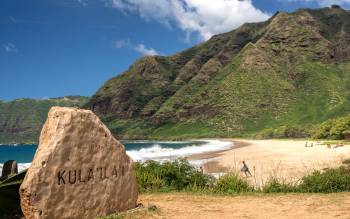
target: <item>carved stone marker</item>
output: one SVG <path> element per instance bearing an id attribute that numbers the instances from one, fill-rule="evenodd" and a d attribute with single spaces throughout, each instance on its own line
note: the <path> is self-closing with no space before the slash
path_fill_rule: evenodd
<path id="1" fill-rule="evenodd" d="M 59 219 L 68 218 L 94 218 L 129 209 L 136 207 L 138 194 L 136 182 L 132 166 L 132 160 L 126 155 L 124 146 L 115 139 L 107 128 L 94 113 L 88 110 L 82 110 L 73 108 L 53 107 L 50 111 L 46 122 L 41 132 L 40 142 L 32 163 L 20 188 L 21 207 L 26 219 L 39 218 Z"/>
<path id="2" fill-rule="evenodd" d="M 0 178 L 0 180 L 3 180 L 9 177 L 10 176 L 18 173 L 18 169 L 17 162 L 14 160 L 10 160 L 6 161 L 3 165 L 2 170 L 2 174 Z"/>

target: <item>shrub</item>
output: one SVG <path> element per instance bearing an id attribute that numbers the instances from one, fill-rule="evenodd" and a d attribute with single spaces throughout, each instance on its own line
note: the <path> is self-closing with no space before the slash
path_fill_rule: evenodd
<path id="1" fill-rule="evenodd" d="M 310 127 L 302 127 L 295 125 L 287 125 L 285 126 L 281 126 L 275 129 L 270 128 L 262 131 L 256 135 L 256 138 L 262 139 L 277 138 L 303 138 L 308 137 L 310 136 L 309 129 L 310 131 Z"/>
<path id="2" fill-rule="evenodd" d="M 218 179 L 211 190 L 211 191 L 215 193 L 228 194 L 235 194 L 245 192 L 251 192 L 255 189 L 251 186 L 249 184 L 246 180 L 242 179 L 238 174 L 234 173 L 228 173 Z"/>
<path id="3" fill-rule="evenodd" d="M 137 162 L 134 167 L 135 169 L 136 177 L 139 187 L 139 191 L 153 191 L 176 190 L 178 191 L 186 189 L 195 190 L 200 190 L 205 188 L 209 188 L 213 181 L 213 177 L 202 173 L 192 166 L 184 159 L 179 159 L 174 161 L 161 163 L 154 161 L 149 161 L 142 163 Z"/>
<path id="4" fill-rule="evenodd" d="M 294 192 L 311 193 L 325 193 L 350 191 L 350 166 L 344 166 L 332 169 L 327 169 L 323 171 L 315 171 L 311 174 L 302 178 L 299 183 L 288 183 L 279 181 L 275 178 L 271 178 L 261 189 L 255 189 L 244 179 L 235 173 L 229 173 L 217 179 L 211 176 L 204 174 L 192 166 L 185 159 L 180 159 L 175 161 L 162 163 L 154 161 L 148 161 L 144 163 L 135 163 L 135 172 L 140 192 L 151 191 L 177 191 L 202 192 L 224 194 L 235 194 L 247 192 L 282 193 Z M 344 163 L 349 163 L 349 160 Z"/>
<path id="5" fill-rule="evenodd" d="M 281 182 L 275 178 L 271 178 L 262 188 L 262 191 L 265 193 L 284 193 L 293 192 L 297 192 L 297 190 L 296 186 L 290 183 L 282 182 Z"/>
<path id="6" fill-rule="evenodd" d="M 349 116 L 337 118 L 338 119 L 331 119 L 324 122 L 314 128 L 312 132 L 313 132 L 312 137 L 316 139 L 334 139 L 336 140 L 349 138 L 350 136 L 350 114 Z"/>
<path id="7" fill-rule="evenodd" d="M 298 187 L 301 192 L 310 193 L 308 192 L 317 193 L 324 193 L 341 192 L 350 191 L 350 168 L 342 166 L 341 167 L 332 169 L 328 169 L 323 172 L 318 171 L 314 171 L 311 175 L 306 176 L 302 178 L 302 183 Z"/>

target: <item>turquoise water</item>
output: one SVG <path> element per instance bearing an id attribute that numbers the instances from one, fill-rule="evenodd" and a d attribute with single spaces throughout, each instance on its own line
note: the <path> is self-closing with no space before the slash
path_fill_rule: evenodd
<path id="1" fill-rule="evenodd" d="M 8 160 L 15 160 L 19 163 L 30 163 L 32 160 L 34 156 L 34 154 L 37 148 L 37 145 L 15 145 L 17 146 L 11 145 L 1 145 L 0 148 L 0 163 L 3 163 Z"/>

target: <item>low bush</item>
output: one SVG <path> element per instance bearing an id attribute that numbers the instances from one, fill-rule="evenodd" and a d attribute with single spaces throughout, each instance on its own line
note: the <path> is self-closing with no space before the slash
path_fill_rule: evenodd
<path id="1" fill-rule="evenodd" d="M 232 173 L 225 175 L 216 180 L 214 177 L 203 173 L 192 166 L 185 159 L 179 159 L 174 161 L 161 163 L 154 161 L 148 161 L 143 163 L 137 162 L 134 167 L 137 181 L 138 183 L 140 192 L 161 191 L 176 191 L 207 192 L 231 194 L 253 191 L 253 187 L 250 186 L 246 180 L 242 179 L 239 175 Z"/>
<path id="2" fill-rule="evenodd" d="M 328 169 L 322 172 L 318 171 L 313 172 L 311 175 L 306 176 L 302 178 L 302 181 L 298 188 L 300 192 L 309 193 L 324 193 L 341 192 L 350 191 L 350 168 L 342 166 L 341 167 L 332 169 Z"/>
<path id="3" fill-rule="evenodd" d="M 187 189 L 188 190 L 201 190 L 210 187 L 214 180 L 211 176 L 204 174 L 191 165 L 184 159 L 179 159 L 172 162 L 167 162 L 161 163 L 154 161 L 148 161 L 144 163 L 137 162 L 134 167 L 139 188 L 140 191 L 165 191 L 176 190 L 178 191 Z"/>
<path id="4" fill-rule="evenodd" d="M 242 179 L 238 174 L 234 173 L 229 173 L 219 178 L 211 189 L 211 191 L 215 193 L 228 194 L 234 194 L 246 192 L 251 192 L 255 189 L 251 186 L 249 184 L 246 180 Z"/>
<path id="5" fill-rule="evenodd" d="M 333 139 L 335 140 L 346 139 L 350 138 L 350 115 L 348 116 L 342 117 L 335 119 L 331 119 L 324 122 L 314 128 L 312 132 L 312 137 L 316 139 Z"/>
<path id="6" fill-rule="evenodd" d="M 229 173 L 217 179 L 211 176 L 204 174 L 191 165 L 184 159 L 162 163 L 154 161 L 148 161 L 144 163 L 135 163 L 135 172 L 140 192 L 169 191 L 177 191 L 200 192 L 220 194 L 234 194 L 250 192 L 279 193 L 297 192 L 308 193 L 320 193 L 343 192 L 350 191 L 350 166 L 348 165 L 322 171 L 316 171 L 302 178 L 296 183 L 289 183 L 272 178 L 264 185 L 259 189 L 255 189 L 246 179 L 235 173 Z"/>
<path id="7" fill-rule="evenodd" d="M 293 192 L 297 192 L 297 189 L 295 185 L 291 183 L 282 182 L 279 180 L 275 178 L 271 178 L 262 188 L 262 192 L 267 193 L 284 193 Z"/>
<path id="8" fill-rule="evenodd" d="M 260 132 L 256 135 L 256 138 L 261 139 L 280 138 L 303 138 L 310 137 L 310 127 L 306 126 L 307 127 L 295 126 L 297 125 L 290 126 L 292 125 L 288 125 L 286 126 L 282 126 L 275 129 L 269 128 L 271 129 L 266 129 Z"/>
<path id="9" fill-rule="evenodd" d="M 266 193 L 285 193 L 290 192 L 313 193 L 323 193 L 346 192 L 350 192 L 350 168 L 342 166 L 338 168 L 327 169 L 323 171 L 315 171 L 309 175 L 306 176 L 301 179 L 300 183 L 296 184 L 288 183 L 281 182 L 275 179 L 270 180 L 269 182 L 264 185 L 262 191 Z"/>

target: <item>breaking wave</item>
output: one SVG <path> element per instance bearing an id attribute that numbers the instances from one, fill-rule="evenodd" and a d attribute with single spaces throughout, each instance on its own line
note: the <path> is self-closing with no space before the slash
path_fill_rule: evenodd
<path id="1" fill-rule="evenodd" d="M 189 156 L 195 154 L 225 150 L 229 149 L 233 146 L 232 142 L 216 140 L 200 140 L 196 141 L 188 141 L 170 142 L 172 141 L 154 142 L 149 146 L 138 149 L 130 149 L 125 152 L 135 161 L 139 161 L 154 160 L 162 162 L 169 160 L 173 160 L 180 157 L 184 157 Z M 165 143 L 178 144 L 185 144 L 184 147 L 177 148 L 165 147 L 161 145 Z M 18 171 L 26 170 L 32 163 L 18 163 Z M 195 166 L 199 166 L 203 163 L 207 162 L 209 159 L 205 159 L 201 160 L 191 160 L 190 163 Z M 139 143 L 149 143 L 149 141 L 133 141 Z M 0 175 L 1 175 L 3 163 L 0 163 Z M 197 144 L 202 142 L 202 144 Z M 17 146 L 16 144 L 12 146 Z"/>
<path id="2" fill-rule="evenodd" d="M 182 147 L 177 149 L 173 148 L 165 148 L 156 142 L 153 146 L 136 150 L 127 150 L 127 153 L 133 160 L 138 161 L 154 160 L 158 161 L 171 160 L 175 159 L 179 157 L 185 157 L 190 155 L 203 153 L 207 152 L 211 152 L 229 149 L 232 147 L 233 143 L 231 142 L 215 140 L 205 140 L 202 145 L 193 145 L 193 141 L 189 142 L 189 146 Z"/>

